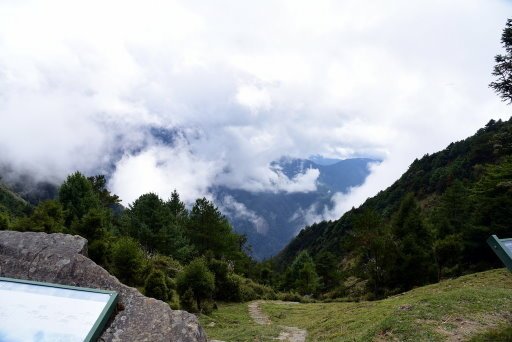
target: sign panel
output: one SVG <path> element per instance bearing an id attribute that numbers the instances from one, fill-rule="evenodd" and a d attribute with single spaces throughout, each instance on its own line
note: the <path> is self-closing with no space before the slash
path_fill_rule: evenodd
<path id="1" fill-rule="evenodd" d="M 104 326 L 114 309 L 117 301 L 117 293 L 110 291 L 105 291 L 83 288 L 5 278 L 0 278 L 0 341 L 19 342 L 32 341 L 37 342 L 50 341 L 54 342 L 65 341 L 76 342 L 87 341 L 92 341 L 99 337 Z"/>
<path id="2" fill-rule="evenodd" d="M 496 235 L 492 235 L 492 236 L 488 238 L 487 242 L 496 254 L 509 270 L 512 271 L 512 238 L 504 239 L 499 239 Z"/>

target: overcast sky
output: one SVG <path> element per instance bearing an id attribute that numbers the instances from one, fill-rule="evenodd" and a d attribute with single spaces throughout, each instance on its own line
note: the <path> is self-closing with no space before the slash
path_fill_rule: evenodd
<path id="1" fill-rule="evenodd" d="M 71 172 L 99 173 L 116 166 L 109 185 L 128 204 L 144 192 L 153 191 L 165 197 L 176 187 L 186 201 L 208 194 L 210 185 L 223 185 L 255 191 L 309 191 L 315 188 L 317 170 L 311 170 L 292 180 L 275 173 L 268 164 L 284 156 L 305 158 L 316 153 L 330 158 L 371 157 L 383 159 L 362 187 L 333 198 L 334 209 L 324 214 L 333 218 L 394 182 L 415 158 L 442 149 L 451 142 L 469 136 L 491 119 L 508 118 L 511 112 L 487 86 L 490 81 L 494 55 L 501 52 L 500 37 L 512 3 L 504 0 L 438 0 L 239 1 L 90 1 L 50 0 L 40 1 L 0 0 L 0 161 L 12 163 L 18 170 L 32 170 L 39 178 L 60 181 Z M 172 145 L 152 136 L 150 128 L 161 128 L 173 134 Z"/>

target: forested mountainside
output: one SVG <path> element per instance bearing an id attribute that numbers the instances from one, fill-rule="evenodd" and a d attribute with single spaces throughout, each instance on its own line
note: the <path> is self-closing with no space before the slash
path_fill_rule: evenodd
<path id="1" fill-rule="evenodd" d="M 320 214 L 324 207 L 332 205 L 331 199 L 334 192 L 346 192 L 349 188 L 362 184 L 369 173 L 368 164 L 378 162 L 377 160 L 364 158 L 355 158 L 343 160 L 330 160 L 327 166 L 303 159 L 283 158 L 271 164 L 274 169 L 292 179 L 304 173 L 309 169 L 317 169 L 319 173 L 316 183 L 317 187 L 314 191 L 301 192 L 269 191 L 255 192 L 218 186 L 210 189 L 214 202 L 226 216 L 237 233 L 247 236 L 251 256 L 259 260 L 271 257 L 279 252 L 307 223 L 306 213 Z M 38 181 L 31 175 L 22 173 L 8 164 L 0 165 L 0 176 L 3 176 L 10 193 L 14 194 L 32 205 L 36 205 L 41 201 L 57 198 L 59 189 L 57 184 L 46 181 Z"/>
<path id="2" fill-rule="evenodd" d="M 474 135 L 464 140 L 451 144 L 442 151 L 414 160 L 407 171 L 392 186 L 369 199 L 358 208 L 354 208 L 335 221 L 318 223 L 306 228 L 273 260 L 276 269 L 283 271 L 295 260 L 307 254 L 316 262 L 317 271 L 323 279 L 323 291 L 336 291 L 341 294 L 348 289 L 338 284 L 337 279 L 350 279 L 353 284 L 359 282 L 364 285 L 365 291 L 379 297 L 445 278 L 499 266 L 499 262 L 485 242 L 492 233 L 502 237 L 512 237 L 512 118 L 505 122 L 492 120 Z"/>
<path id="3" fill-rule="evenodd" d="M 21 215 L 30 211 L 30 205 L 22 198 L 17 194 L 11 190 L 4 184 L 2 183 L 0 177 L 0 213 L 7 212 L 11 213 L 15 215 Z M 2 226 L 2 222 L 0 222 L 0 227 Z"/>
<path id="4" fill-rule="evenodd" d="M 265 297 L 275 297 L 276 293 L 269 287 L 258 284 L 247 278 L 257 273 L 256 263 L 245 253 L 245 237 L 234 232 L 228 220 L 211 201 L 204 198 L 197 199 L 189 211 L 176 191 L 167 201 L 152 193 L 143 194 L 127 208 L 120 207 L 118 196 L 109 192 L 106 187 L 106 178 L 101 175 L 87 177 L 78 172 L 69 175 L 57 190 L 58 195 L 55 199 L 43 200 L 33 206 L 5 186 L 0 186 L 0 230 L 31 231 L 80 235 L 88 240 L 88 251 L 89 257 L 112 273 L 125 284 L 139 288 L 145 295 L 163 300 L 174 307 L 192 311 L 208 312 L 213 309 L 213 300 L 239 301 Z"/>
<path id="5" fill-rule="evenodd" d="M 251 249 L 251 255 L 259 260 L 271 257 L 279 252 L 307 223 L 306 213 L 321 214 L 324 207 L 332 205 L 331 201 L 332 195 L 336 192 L 347 192 L 349 188 L 362 184 L 369 173 L 368 165 L 379 161 L 365 158 L 357 158 L 341 160 L 326 166 L 304 159 L 283 159 L 271 165 L 291 179 L 300 175 L 309 169 L 317 169 L 319 173 L 316 183 L 317 187 L 315 191 L 301 192 L 252 192 L 244 190 L 219 187 L 212 189 L 215 198 L 237 232 L 246 235 Z"/>

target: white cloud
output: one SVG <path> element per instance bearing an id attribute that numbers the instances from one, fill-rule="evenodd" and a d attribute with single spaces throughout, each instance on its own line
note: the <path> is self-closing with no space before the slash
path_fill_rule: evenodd
<path id="1" fill-rule="evenodd" d="M 195 199 L 208 195 L 208 188 L 212 183 L 212 178 L 218 170 L 216 163 L 201 160 L 192 155 L 184 146 L 177 146 L 173 148 L 166 146 L 152 146 L 140 152 L 132 155 L 125 155 L 117 164 L 117 168 L 110 182 L 110 188 L 124 200 L 125 204 L 131 203 L 143 193 L 153 192 L 164 198 L 170 198 L 171 193 L 176 189 L 185 203 L 192 203 Z"/>
<path id="2" fill-rule="evenodd" d="M 512 4 L 501 0 L 339 1 L 261 1 L 251 4 L 226 0 L 212 4 L 206 1 L 98 1 L 31 0 L 0 3 L 0 162 L 8 161 L 43 178 L 61 179 L 76 168 L 88 172 L 106 169 L 111 161 L 117 163 L 111 186 L 128 203 L 143 192 L 154 191 L 166 195 L 175 187 L 187 198 L 207 193 L 209 184 L 259 191 L 312 191 L 318 175 L 312 169 L 292 180 L 272 170 L 269 163 L 283 156 L 302 157 L 319 154 L 329 157 L 373 156 L 385 159 L 362 186 L 343 198 L 344 205 L 333 211 L 333 216 L 391 184 L 416 157 L 444 148 L 449 142 L 469 136 L 491 118 L 508 117 L 504 104 L 487 88 L 495 54 L 501 52 L 499 38 Z M 149 126 L 178 131 L 185 137 L 179 144 L 165 146 L 147 134 Z"/>
<path id="3" fill-rule="evenodd" d="M 244 204 L 237 201 L 231 196 L 228 195 L 223 197 L 220 201 L 220 207 L 222 212 L 225 212 L 233 216 L 233 217 L 249 221 L 253 226 L 258 233 L 262 235 L 266 234 L 269 228 L 268 224 L 265 219 L 258 215 L 253 211 L 247 208 Z"/>

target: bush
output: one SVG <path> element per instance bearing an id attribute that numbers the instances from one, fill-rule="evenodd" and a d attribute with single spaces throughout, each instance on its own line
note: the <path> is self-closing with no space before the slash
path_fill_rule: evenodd
<path id="1" fill-rule="evenodd" d="M 171 293 L 167 285 L 167 277 L 163 272 L 159 270 L 155 270 L 147 277 L 144 288 L 145 295 L 147 296 L 167 302 L 171 299 L 170 297 Z"/>
<path id="2" fill-rule="evenodd" d="M 143 268 L 145 259 L 143 251 L 135 240 L 127 237 L 122 237 L 115 242 L 112 247 L 112 266 L 114 275 L 120 279 L 124 283 L 130 285 L 136 285 L 140 283 L 140 274 Z"/>
<path id="3" fill-rule="evenodd" d="M 103 240 L 93 240 L 88 246 L 88 256 L 95 262 L 100 265 L 104 266 L 107 264 L 109 257 L 108 252 L 109 254 L 109 247 L 107 242 Z"/>
<path id="4" fill-rule="evenodd" d="M 170 307 L 174 310 L 179 310 L 181 309 L 180 302 L 180 298 L 176 291 L 174 290 L 170 290 L 170 297 L 171 299 L 169 303 Z M 193 303 L 193 300 L 192 301 Z"/>
<path id="5" fill-rule="evenodd" d="M 241 301 L 240 284 L 237 278 L 232 276 L 234 275 L 230 272 L 229 267 L 227 262 L 215 259 L 211 259 L 208 264 L 208 268 L 214 273 L 215 279 L 215 291 L 214 298 L 218 300 L 225 301 L 237 302 Z"/>
<path id="6" fill-rule="evenodd" d="M 8 230 L 9 228 L 9 216 L 5 213 L 0 212 L 0 230 Z"/>
<path id="7" fill-rule="evenodd" d="M 213 296 L 215 288 L 215 278 L 213 273 L 209 271 L 203 258 L 197 258 L 184 268 L 177 278 L 177 289 L 181 297 L 189 290 L 191 290 L 199 311 L 201 310 L 201 302 L 206 299 L 209 299 Z"/>
<path id="8" fill-rule="evenodd" d="M 257 299 L 276 299 L 277 297 L 275 291 L 271 288 L 267 286 L 256 283 L 251 280 L 235 274 L 230 276 L 232 277 L 233 281 L 237 283 L 240 291 L 239 297 L 239 301 L 249 301 Z"/>
<path id="9" fill-rule="evenodd" d="M 183 293 L 180 293 L 180 304 L 181 308 L 189 312 L 198 312 L 197 307 L 195 303 L 194 296 L 193 292 L 191 288 L 187 288 Z"/>
<path id="10" fill-rule="evenodd" d="M 299 302 L 303 301 L 303 297 L 299 294 L 296 292 L 281 292 L 283 293 L 279 293 L 277 297 L 279 300 L 286 301 L 295 302 Z"/>
<path id="11" fill-rule="evenodd" d="M 183 266 L 179 262 L 174 259 L 170 257 L 159 254 L 151 256 L 149 263 L 150 263 L 150 268 L 155 270 L 159 270 L 165 273 L 167 277 L 174 278 L 183 270 Z"/>

